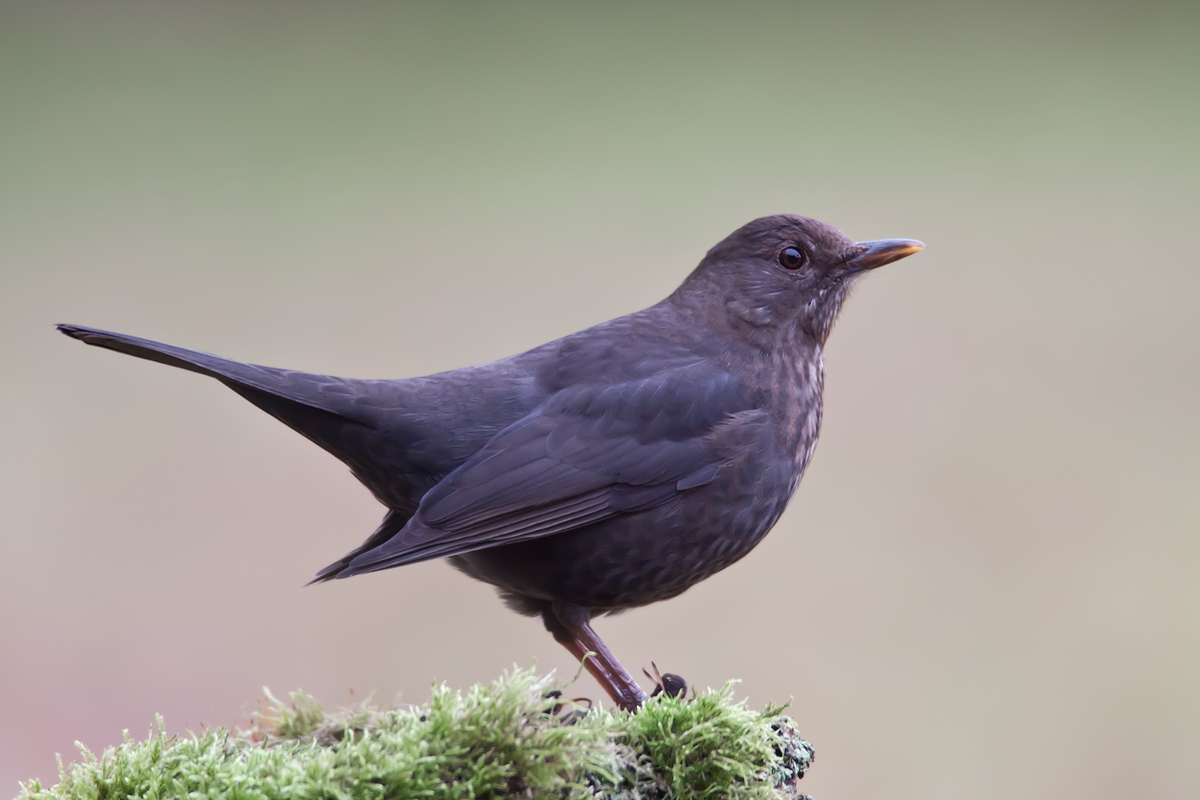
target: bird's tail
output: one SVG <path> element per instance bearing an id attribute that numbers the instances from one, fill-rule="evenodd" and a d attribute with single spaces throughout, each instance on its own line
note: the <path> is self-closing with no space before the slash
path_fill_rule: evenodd
<path id="1" fill-rule="evenodd" d="M 248 364 L 205 353 L 132 336 L 77 325 L 59 324 L 56 328 L 66 335 L 90 345 L 97 346 L 216 378 L 236 389 L 240 387 L 263 392 L 298 403 L 333 413 L 341 413 L 342 409 L 337 408 L 337 391 L 330 391 L 328 384 L 340 380 L 325 376 Z M 327 388 L 322 394 L 313 390 L 319 385 Z"/>
<path id="2" fill-rule="evenodd" d="M 221 377 L 230 371 L 227 366 L 232 363 L 226 359 L 137 337 L 71 324 L 57 324 L 57 329 L 65 335 L 89 344 L 214 377 Z"/>
<path id="3" fill-rule="evenodd" d="M 374 427 L 365 409 L 355 403 L 359 382 L 327 376 L 248 364 L 137 337 L 75 325 L 61 324 L 57 328 L 66 335 L 89 344 L 216 378 L 252 403 L 312 440 L 355 468 L 361 436 L 348 428 L 361 430 Z"/>

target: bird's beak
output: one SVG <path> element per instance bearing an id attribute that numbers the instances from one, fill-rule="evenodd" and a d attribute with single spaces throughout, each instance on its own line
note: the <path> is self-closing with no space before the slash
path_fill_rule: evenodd
<path id="1" fill-rule="evenodd" d="M 907 239 L 887 239 L 860 242 L 856 244 L 857 251 L 845 262 L 849 272 L 856 272 L 873 269 L 895 261 L 920 251 L 926 247 L 921 241 Z"/>

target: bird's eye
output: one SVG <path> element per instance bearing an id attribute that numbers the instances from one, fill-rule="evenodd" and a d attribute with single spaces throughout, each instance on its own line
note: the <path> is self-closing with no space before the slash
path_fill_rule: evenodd
<path id="1" fill-rule="evenodd" d="M 790 270 L 795 270 L 803 266 L 806 260 L 806 256 L 803 251 L 795 247 L 788 247 L 781 252 L 779 258 L 779 263 L 784 267 Z"/>

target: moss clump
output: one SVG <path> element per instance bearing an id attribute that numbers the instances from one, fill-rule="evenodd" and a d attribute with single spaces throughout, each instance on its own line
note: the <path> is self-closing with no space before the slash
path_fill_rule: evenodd
<path id="1" fill-rule="evenodd" d="M 520 670 L 486 686 L 476 685 L 464 693 L 438 687 L 429 705 L 399 710 L 380 710 L 366 705 L 329 715 L 305 695 L 294 694 L 289 705 L 269 697 L 269 710 L 244 731 L 218 729 L 186 737 L 166 736 L 161 720 L 144 742 L 129 739 L 97 757 L 81 746 L 82 761 L 60 770 L 60 783 L 44 790 L 36 780 L 24 786 L 17 800 L 120 800 L 124 798 L 234 798 L 244 800 L 327 798 L 609 798 L 627 800 L 671 798 L 794 798 L 796 783 L 812 760 L 812 748 L 795 734 L 779 707 L 756 713 L 732 701 L 730 687 L 688 699 L 655 698 L 635 714 L 597 710 L 581 715 L 549 698 L 550 681 Z"/>

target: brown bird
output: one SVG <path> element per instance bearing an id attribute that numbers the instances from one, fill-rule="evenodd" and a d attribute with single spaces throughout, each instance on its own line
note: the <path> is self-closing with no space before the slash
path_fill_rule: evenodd
<path id="1" fill-rule="evenodd" d="M 466 574 L 496 586 L 508 605 L 523 614 L 541 616 L 549 632 L 584 664 L 621 708 L 636 709 L 647 696 L 592 630 L 592 617 L 674 597 L 746 555 L 772 529 L 796 489 L 816 445 L 822 415 L 823 345 L 853 282 L 865 272 L 924 249 L 911 239 L 853 242 L 831 226 L 805 217 L 782 215 L 754 220 L 715 245 L 675 292 L 655 305 L 490 364 L 402 380 L 353 380 L 246 364 L 139 338 L 72 325 L 59 325 L 61 331 L 84 342 L 214 377 L 343 461 L 389 510 L 379 528 L 358 548 L 317 574 L 316 583 L 444 557 Z"/>

